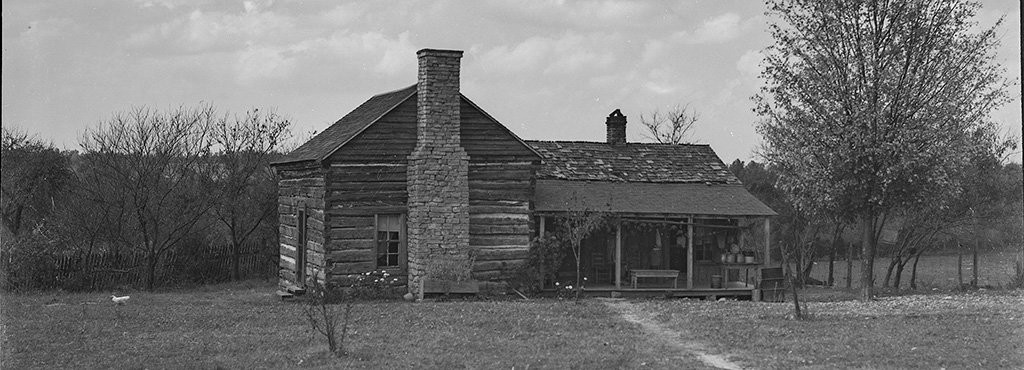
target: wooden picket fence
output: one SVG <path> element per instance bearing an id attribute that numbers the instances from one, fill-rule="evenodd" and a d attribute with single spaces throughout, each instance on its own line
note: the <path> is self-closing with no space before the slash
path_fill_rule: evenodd
<path id="1" fill-rule="evenodd" d="M 58 285 L 44 288 L 60 288 L 68 290 L 106 290 L 144 287 L 147 279 L 147 259 L 144 253 L 119 253 L 107 251 L 89 254 L 71 254 L 57 257 L 53 266 L 53 282 L 46 285 Z M 229 245 L 194 248 L 171 251 L 162 256 L 156 269 L 156 286 L 179 286 L 222 282 L 231 280 L 232 253 Z M 278 252 L 274 245 L 267 242 L 252 242 L 243 245 L 240 253 L 239 270 L 241 279 L 257 278 L 268 279 L 278 276 Z"/>

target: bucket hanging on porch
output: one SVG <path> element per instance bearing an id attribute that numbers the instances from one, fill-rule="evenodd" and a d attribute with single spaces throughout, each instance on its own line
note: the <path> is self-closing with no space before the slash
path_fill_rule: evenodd
<path id="1" fill-rule="evenodd" d="M 722 288 L 722 276 L 720 275 L 711 275 L 711 281 L 710 279 L 711 288 L 715 289 L 719 289 Z"/>

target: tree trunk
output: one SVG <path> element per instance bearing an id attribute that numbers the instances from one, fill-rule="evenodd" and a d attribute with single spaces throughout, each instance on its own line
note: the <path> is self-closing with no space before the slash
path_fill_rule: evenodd
<path id="1" fill-rule="evenodd" d="M 897 266 L 894 279 L 892 287 L 897 291 L 900 289 L 902 273 L 903 273 L 906 263 L 910 261 L 910 257 L 903 261 L 901 257 Z"/>
<path id="2" fill-rule="evenodd" d="M 981 241 L 976 241 L 973 248 L 972 253 L 972 278 L 971 285 L 974 289 L 978 287 L 978 273 L 979 275 L 978 268 L 979 270 L 978 261 L 978 244 Z"/>
<path id="3" fill-rule="evenodd" d="M 155 271 L 159 261 L 159 255 L 153 252 L 147 259 L 147 276 L 146 283 L 145 287 L 147 291 L 153 291 L 155 287 L 156 271 Z"/>
<path id="4" fill-rule="evenodd" d="M 917 274 L 917 268 L 919 260 L 921 256 L 922 252 L 918 252 L 914 258 L 914 262 L 912 266 L 912 269 L 910 281 L 910 289 L 917 289 L 916 280 Z"/>
<path id="5" fill-rule="evenodd" d="M 848 243 L 847 253 L 846 276 L 846 288 L 851 290 L 852 286 L 852 280 L 853 258 L 853 242 Z"/>
<path id="6" fill-rule="evenodd" d="M 836 255 L 836 247 L 834 243 L 829 255 L 828 274 L 827 281 L 827 285 L 830 287 L 834 286 L 834 266 Z"/>
<path id="7" fill-rule="evenodd" d="M 580 295 L 582 288 L 581 284 L 582 278 L 581 273 L 581 269 L 582 245 L 575 245 L 576 273 L 576 278 L 575 295 L 575 299 L 576 303 L 580 303 Z"/>
<path id="8" fill-rule="evenodd" d="M 236 241 L 232 241 L 231 250 L 231 275 L 233 281 L 237 281 L 241 279 L 240 270 L 241 247 L 240 243 Z"/>
<path id="9" fill-rule="evenodd" d="M 810 276 L 813 269 L 814 263 L 814 259 L 812 254 L 809 258 L 806 258 L 806 263 L 801 273 L 800 284 L 801 282 L 800 288 L 804 287 L 810 279 Z"/>
<path id="10" fill-rule="evenodd" d="M 862 243 L 861 266 L 861 292 L 860 297 L 862 301 L 871 301 L 874 297 L 873 274 L 873 265 L 876 247 L 875 233 L 877 217 L 873 216 L 862 219 Z"/>
<path id="11" fill-rule="evenodd" d="M 796 319 L 801 319 L 803 318 L 797 291 L 798 287 L 796 285 L 794 280 L 792 285 L 791 283 L 792 288 L 794 307 L 794 311 Z"/>
<path id="12" fill-rule="evenodd" d="M 958 282 L 957 289 L 961 289 L 963 286 L 962 260 L 962 246 L 958 241 L 957 246 L 957 280 Z"/>
<path id="13" fill-rule="evenodd" d="M 895 255 L 890 258 L 890 262 L 888 265 L 887 272 L 883 282 L 883 287 L 889 287 L 890 282 L 893 271 L 900 261 L 899 255 Z"/>

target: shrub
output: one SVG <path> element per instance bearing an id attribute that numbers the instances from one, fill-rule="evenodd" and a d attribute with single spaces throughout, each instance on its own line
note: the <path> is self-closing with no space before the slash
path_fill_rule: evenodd
<path id="1" fill-rule="evenodd" d="M 314 332 L 321 334 L 327 342 L 329 350 L 338 357 L 346 356 L 344 344 L 350 327 L 352 312 L 356 303 L 361 300 L 370 300 L 393 296 L 400 285 L 400 279 L 391 275 L 384 270 L 362 273 L 350 287 L 329 287 L 322 281 L 316 278 L 318 271 L 313 271 L 306 285 L 307 291 L 303 298 L 303 313 Z"/>
<path id="2" fill-rule="evenodd" d="M 529 254 L 526 262 L 520 265 L 510 282 L 511 287 L 525 294 L 536 294 L 545 285 L 549 282 L 555 282 L 558 271 L 566 255 L 566 248 L 558 234 L 548 233 L 544 236 L 535 238 L 531 241 Z"/>
<path id="3" fill-rule="evenodd" d="M 61 280 L 57 270 L 56 239 L 47 233 L 47 228 L 43 222 L 33 230 L 16 237 L 4 237 L 0 246 L 0 277 L 4 289 L 8 291 L 23 291 L 52 289 L 61 287 Z"/>
<path id="4" fill-rule="evenodd" d="M 1009 282 L 1007 287 L 1010 289 L 1019 289 L 1024 288 L 1024 258 L 1018 258 L 1014 263 L 1014 273 Z"/>

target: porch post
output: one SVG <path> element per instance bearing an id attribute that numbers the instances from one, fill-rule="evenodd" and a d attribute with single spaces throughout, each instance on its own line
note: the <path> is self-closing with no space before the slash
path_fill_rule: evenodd
<path id="1" fill-rule="evenodd" d="M 621 278 L 622 260 L 621 262 L 622 254 L 622 236 L 621 229 L 622 223 L 621 219 L 616 221 L 615 263 L 615 281 L 616 289 L 621 289 Z"/>
<path id="2" fill-rule="evenodd" d="M 740 228 L 737 229 L 738 244 L 740 248 L 740 250 L 745 251 L 745 244 L 744 240 L 747 229 L 743 227 L 740 225 L 748 222 L 748 217 L 740 217 L 737 222 L 737 226 L 741 226 Z"/>
<path id="3" fill-rule="evenodd" d="M 545 234 L 546 216 L 540 216 L 539 221 L 539 226 L 538 235 L 540 240 L 543 240 Z M 547 271 L 544 271 L 543 267 L 541 267 L 541 272 L 538 283 L 538 288 L 543 289 L 545 284 L 546 276 Z"/>
<path id="4" fill-rule="evenodd" d="M 765 251 L 764 250 L 765 261 L 764 262 L 765 266 L 769 266 L 771 262 L 770 247 L 770 218 L 765 216 L 764 231 L 764 237 Z"/>
<path id="5" fill-rule="evenodd" d="M 692 291 L 693 287 L 694 265 L 693 260 L 694 256 L 693 249 L 693 225 L 694 219 L 690 215 L 687 227 L 687 289 Z"/>

